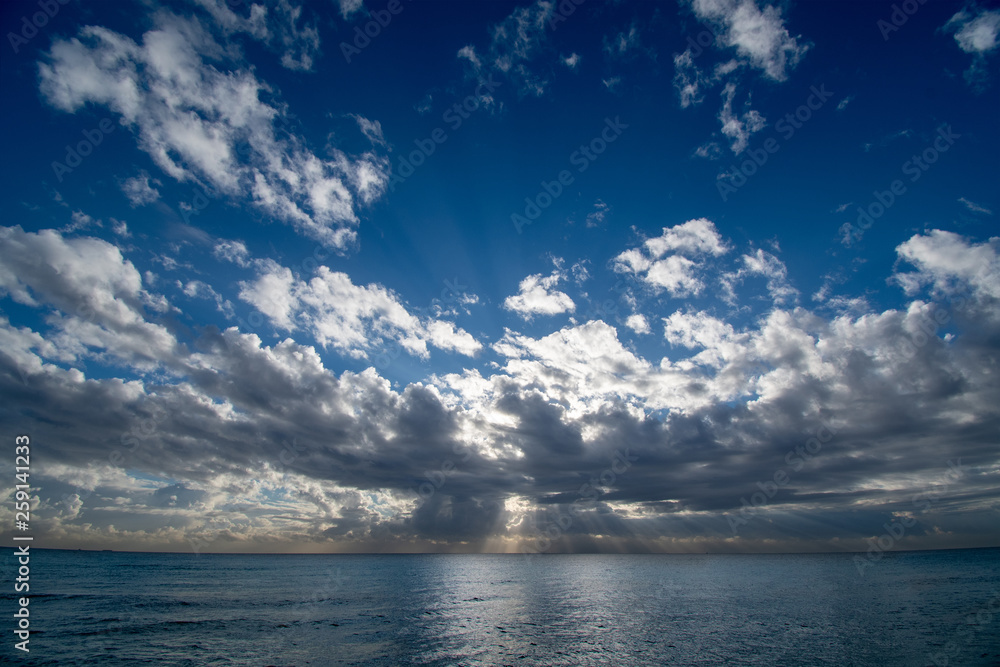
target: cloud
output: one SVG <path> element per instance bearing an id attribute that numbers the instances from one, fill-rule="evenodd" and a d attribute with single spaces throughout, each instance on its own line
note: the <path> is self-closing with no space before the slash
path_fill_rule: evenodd
<path id="1" fill-rule="evenodd" d="M 1000 10 L 980 10 L 973 13 L 963 9 L 951 17 L 944 27 L 948 31 L 953 31 L 955 40 L 964 52 L 972 54 L 982 54 L 995 50 L 998 45 L 998 35 L 1000 35 Z"/>
<path id="2" fill-rule="evenodd" d="M 597 199 L 594 205 L 594 210 L 587 215 L 586 220 L 586 226 L 590 228 L 601 226 L 605 221 L 610 208 L 602 199 Z"/>
<path id="3" fill-rule="evenodd" d="M 976 213 L 980 213 L 986 215 L 992 215 L 992 211 L 969 200 L 963 197 L 961 197 L 957 200 L 961 203 L 969 210 Z"/>
<path id="4" fill-rule="evenodd" d="M 903 287 L 907 294 L 913 295 L 926 285 L 930 285 L 937 296 L 948 296 L 960 294 L 963 288 L 970 290 L 973 296 L 988 301 L 1000 300 L 1000 261 L 997 256 L 1000 249 L 1000 237 L 993 237 L 987 242 L 975 244 L 955 233 L 941 230 L 931 230 L 928 234 L 914 236 L 896 248 L 899 257 L 917 267 L 918 272 L 898 273 L 893 277 Z"/>
<path id="5" fill-rule="evenodd" d="M 428 316 L 420 317 L 413 315 L 394 293 L 377 284 L 355 285 L 346 273 L 331 271 L 327 266 L 320 266 L 309 282 L 294 278 L 290 269 L 279 265 L 272 260 L 261 260 L 259 274 L 255 280 L 242 282 L 239 298 L 260 310 L 277 329 L 291 332 L 306 331 L 321 345 L 333 348 L 355 358 L 367 358 L 389 341 L 396 342 L 410 354 L 423 358 L 429 357 L 428 343 L 444 351 L 452 351 L 471 356 L 481 348 L 481 344 L 467 332 L 450 322 Z"/>
<path id="6" fill-rule="evenodd" d="M 346 19 L 355 13 L 364 9 L 363 0 L 337 0 L 339 5 L 342 17 Z"/>
<path id="7" fill-rule="evenodd" d="M 554 10 L 554 4 L 543 0 L 537 0 L 532 4 L 517 8 L 502 21 L 492 27 L 490 45 L 481 58 L 474 46 L 466 46 L 459 50 L 458 57 L 469 63 L 475 76 L 483 81 L 492 73 L 502 75 L 514 82 L 520 95 L 540 96 L 544 94 L 549 82 L 545 74 L 529 66 L 543 53 L 547 51 L 547 32 Z M 575 66 L 576 60 L 571 64 L 564 58 L 563 63 L 571 67 Z"/>
<path id="8" fill-rule="evenodd" d="M 722 156 L 722 149 L 714 140 L 700 146 L 695 150 L 694 155 L 703 159 L 716 160 Z"/>
<path id="9" fill-rule="evenodd" d="M 638 334 L 646 334 L 651 333 L 651 329 L 645 316 L 638 313 L 636 313 L 629 316 L 624 324 Z"/>
<path id="10" fill-rule="evenodd" d="M 277 0 L 268 4 L 248 4 L 246 16 L 234 8 L 234 3 L 223 0 L 193 0 L 205 10 L 221 33 L 227 37 L 239 34 L 244 34 L 265 44 L 270 50 L 281 53 L 281 65 L 292 70 L 311 70 L 320 48 L 320 39 L 316 24 L 308 25 L 303 19 L 301 28 L 299 24 L 303 16 L 303 7 L 292 3 L 288 0 Z"/>
<path id="11" fill-rule="evenodd" d="M 233 263 L 243 268 L 248 268 L 251 264 L 249 260 L 249 252 L 244 242 L 237 240 L 233 240 L 219 239 L 213 248 L 213 254 L 216 258 Z"/>
<path id="12" fill-rule="evenodd" d="M 78 38 L 56 41 L 39 66 L 40 86 L 44 100 L 62 111 L 74 113 L 88 103 L 107 107 L 120 116 L 120 123 L 134 131 L 138 144 L 165 173 L 179 182 L 200 182 L 223 196 L 237 197 L 249 192 L 253 204 L 270 216 L 289 223 L 305 235 L 341 251 L 356 241 L 357 209 L 382 196 L 388 180 L 388 158 L 372 150 L 352 157 L 333 147 L 327 159 L 313 154 L 299 137 L 278 130 L 287 113 L 262 99 L 271 89 L 249 69 L 240 68 L 197 18 L 185 19 L 161 12 L 140 43 L 105 28 L 90 25 L 81 29 Z M 233 65 L 229 71 L 216 68 L 224 64 Z"/>
<path id="13" fill-rule="evenodd" d="M 1000 331 L 1000 239 L 979 242 L 937 229 L 914 235 L 896 248 L 901 268 L 894 275 L 911 299 L 900 308 L 827 316 L 803 308 L 774 306 L 754 319 L 730 320 L 702 308 L 634 312 L 663 322 L 666 347 L 641 354 L 623 344 L 614 325 L 597 319 L 533 336 L 509 330 L 489 348 L 501 360 L 489 374 L 470 367 L 396 387 L 371 368 L 358 372 L 330 370 L 318 349 L 287 338 L 265 346 L 257 335 L 207 327 L 186 345 L 154 319 L 172 307 L 150 289 L 119 249 L 103 240 L 10 228 L 0 246 L 1 294 L 42 314 L 33 327 L 16 327 L 0 315 L 0 390 L 5 406 L 48 452 L 37 465 L 39 520 L 32 534 L 49 546 L 188 550 L 194 538 L 219 551 L 517 550 L 532 543 L 554 516 L 565 515 L 584 491 L 592 498 L 552 549 L 689 551 L 704 544 L 719 550 L 859 550 L 900 512 L 913 512 L 918 523 L 901 544 L 910 549 L 994 543 L 999 388 L 994 362 Z M 308 283 L 265 261 L 253 264 L 291 299 L 287 320 L 298 328 L 334 309 L 348 330 L 353 312 L 372 336 L 401 336 L 410 319 L 398 298 L 380 285 L 361 287 L 321 269 Z M 639 246 L 646 261 L 680 255 L 699 262 L 728 252 L 711 222 L 700 219 L 670 228 Z M 792 478 L 736 537 L 725 518 L 779 468 Z M 913 495 L 939 488 L 943 471 L 960 458 L 962 474 L 926 511 L 914 512 Z M 129 366 L 106 365 L 92 376 L 71 364 L 98 351 Z M 596 486 L 617 452 L 628 452 L 632 464 L 609 485 Z M 763 276 L 776 274 L 767 255 L 748 253 L 737 260 Z M 824 432 L 822 447 L 808 462 L 793 453 Z"/>
<path id="14" fill-rule="evenodd" d="M 681 108 L 685 108 L 703 102 L 704 96 L 702 89 L 707 82 L 700 69 L 695 65 L 693 56 L 689 47 L 684 53 L 674 55 L 675 76 L 673 82 L 679 96 Z"/>
<path id="15" fill-rule="evenodd" d="M 568 56 L 562 57 L 562 61 L 564 65 L 571 69 L 575 70 L 583 58 L 578 54 L 574 52 Z"/>
<path id="16" fill-rule="evenodd" d="M 972 11 L 962 9 L 950 18 L 942 28 L 945 32 L 954 32 L 954 38 L 961 50 L 973 56 L 973 62 L 964 74 L 965 81 L 977 91 L 983 91 L 988 84 L 989 76 L 986 59 L 998 48 L 1000 32 L 1000 10 L 987 10 L 975 7 Z"/>
<path id="17" fill-rule="evenodd" d="M 707 255 L 718 256 L 727 253 L 728 249 L 711 221 L 703 218 L 688 221 L 670 228 L 664 227 L 661 236 L 647 239 L 642 246 L 624 251 L 613 260 L 614 271 L 635 275 L 658 291 L 664 289 L 672 296 L 677 297 L 700 294 L 705 285 L 697 275 L 704 264 L 700 258 Z"/>
<path id="18" fill-rule="evenodd" d="M 13 227 L 0 247 L 0 292 L 29 307 L 56 309 L 47 316 L 53 332 L 49 339 L 55 354 L 62 359 L 110 359 L 141 368 L 150 368 L 162 358 L 170 358 L 175 352 L 176 340 L 163 326 L 147 321 L 147 311 L 164 312 L 169 306 L 163 297 L 144 290 L 140 274 L 113 244 L 90 237 L 67 239 L 52 229 L 33 233 Z"/>
<path id="19" fill-rule="evenodd" d="M 609 38 L 606 35 L 603 39 L 603 50 L 606 55 L 612 58 L 619 59 L 623 59 L 631 55 L 633 51 L 641 50 L 642 48 L 638 29 L 634 21 L 627 31 L 618 32 L 616 36 Z"/>
<path id="20" fill-rule="evenodd" d="M 71 223 L 63 227 L 60 231 L 65 234 L 88 229 L 94 227 L 103 227 L 102 221 L 94 218 L 80 210 L 74 210 L 71 215 Z"/>
<path id="21" fill-rule="evenodd" d="M 529 275 L 520 282 L 518 294 L 506 298 L 504 302 L 504 308 L 517 313 L 525 319 L 529 319 L 534 315 L 553 315 L 575 311 L 575 305 L 572 299 L 565 293 L 554 289 L 558 284 L 565 281 L 567 277 L 565 272 L 558 268 L 547 277 L 540 274 Z"/>
<path id="22" fill-rule="evenodd" d="M 730 147 L 733 152 L 738 155 L 746 149 L 750 136 L 766 127 L 766 120 L 757 110 L 749 110 L 740 115 L 733 112 L 732 107 L 736 89 L 735 84 L 729 83 L 724 87 L 722 95 L 724 102 L 719 114 L 719 119 L 722 124 L 721 132 L 732 140 Z"/>
<path id="23" fill-rule="evenodd" d="M 149 204 L 159 199 L 160 195 L 159 191 L 150 185 L 150 177 L 147 172 L 143 171 L 136 176 L 124 180 L 121 184 L 121 189 L 128 199 L 132 207 L 136 207 Z M 160 185 L 159 180 L 153 179 L 153 183 Z"/>
<path id="24" fill-rule="evenodd" d="M 782 20 L 780 8 L 766 5 L 762 11 L 754 0 L 690 0 L 697 19 L 710 23 L 717 28 L 717 44 L 735 49 L 738 55 L 752 66 L 763 71 L 768 77 L 776 81 L 785 81 L 788 70 L 794 68 L 807 51 L 809 47 L 790 35 Z"/>
<path id="25" fill-rule="evenodd" d="M 737 271 L 720 275 L 720 283 L 723 288 L 723 299 L 731 305 L 736 305 L 735 286 L 737 282 L 742 282 L 749 276 L 760 276 L 765 278 L 769 296 L 775 304 L 783 305 L 797 301 L 799 292 L 788 283 L 787 268 L 776 256 L 761 249 L 757 249 L 753 255 L 745 254 L 740 258 L 742 265 Z"/>

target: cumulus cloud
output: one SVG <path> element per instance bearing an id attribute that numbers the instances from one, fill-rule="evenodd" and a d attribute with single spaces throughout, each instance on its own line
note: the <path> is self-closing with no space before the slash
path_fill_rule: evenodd
<path id="1" fill-rule="evenodd" d="M 657 290 L 666 289 L 671 296 L 697 295 L 705 287 L 698 274 L 704 263 L 702 258 L 706 256 L 722 256 L 728 249 L 712 222 L 701 217 L 669 228 L 665 227 L 661 236 L 647 239 L 641 246 L 624 251 L 614 259 L 613 266 L 616 271 L 635 275 Z"/>
<path id="2" fill-rule="evenodd" d="M 0 246 L 1 295 L 44 314 L 33 330 L 0 317 L 0 389 L 6 410 L 49 449 L 32 474 L 40 479 L 36 540 L 54 546 L 188 550 L 190 540 L 202 540 L 209 550 L 271 550 L 486 549 L 514 551 L 531 544 L 557 513 L 565 516 L 583 493 L 591 497 L 552 549 L 688 551 L 702 545 L 735 550 L 862 549 L 898 512 L 911 512 L 917 521 L 899 546 L 921 548 L 994 542 L 999 384 L 993 361 L 1000 332 L 1000 240 L 978 242 L 938 229 L 915 235 L 898 246 L 899 268 L 891 277 L 905 288 L 908 299 L 900 308 L 824 316 L 804 308 L 775 305 L 756 318 L 733 320 L 697 306 L 636 314 L 663 322 L 664 348 L 639 352 L 623 344 L 614 325 L 597 319 L 533 336 L 508 329 L 489 349 L 501 361 L 486 372 L 471 367 L 396 386 L 374 370 L 333 372 L 315 347 L 288 339 L 266 345 L 254 333 L 207 328 L 185 345 L 154 319 L 172 307 L 153 293 L 117 247 L 98 239 L 11 228 Z M 243 286 L 256 299 L 267 293 L 287 297 L 287 309 L 274 304 L 273 317 L 296 328 L 328 326 L 328 335 L 351 347 L 361 330 L 374 337 L 433 336 L 434 321 L 412 318 L 397 297 L 379 285 L 360 286 L 330 270 L 319 270 L 308 283 L 279 266 L 258 262 L 259 277 Z M 708 220 L 674 226 L 639 246 L 646 263 L 671 256 L 720 257 L 729 250 Z M 791 479 L 736 536 L 727 517 L 780 467 Z M 960 458 L 961 475 L 927 512 L 914 509 L 913 495 L 937 487 L 943 471 Z M 90 375 L 73 364 L 100 351 L 133 372 Z M 756 276 L 780 273 L 766 254 L 748 253 L 737 260 Z M 618 452 L 632 464 L 607 485 L 598 481 Z M 793 452 L 818 436 L 823 448 L 807 461 Z M 429 494 L 418 491 L 429 470 L 440 483 Z M 183 284 L 182 291 L 202 295 L 203 286 Z"/>
<path id="3" fill-rule="evenodd" d="M 757 249 L 753 254 L 745 254 L 740 258 L 741 266 L 735 271 L 720 275 L 720 284 L 722 288 L 722 298 L 731 305 L 736 305 L 735 285 L 744 281 L 747 277 L 758 276 L 765 278 L 769 296 L 775 304 L 783 305 L 797 301 L 799 294 L 798 290 L 791 286 L 788 281 L 787 269 L 783 262 L 774 255 L 761 249 Z"/>
<path id="4" fill-rule="evenodd" d="M 507 297 L 504 302 L 504 308 L 517 313 L 525 319 L 529 319 L 534 315 L 553 315 L 575 311 L 575 303 L 567 294 L 556 289 L 557 284 L 567 281 L 567 274 L 558 267 L 553 273 L 547 276 L 540 274 L 529 275 L 520 282 L 518 294 Z"/>
<path id="5" fill-rule="evenodd" d="M 260 272 L 255 280 L 241 282 L 240 299 L 254 306 L 267 317 L 277 329 L 292 332 L 307 331 L 321 346 L 334 348 L 355 358 L 365 358 L 389 341 L 396 342 L 409 353 L 422 358 L 429 357 L 428 343 L 444 351 L 453 351 L 465 355 L 474 355 L 482 345 L 470 334 L 451 322 L 427 316 L 421 317 L 412 314 L 393 292 L 377 284 L 355 285 L 346 273 L 332 271 L 324 265 L 318 268 L 314 277 L 308 281 L 295 278 L 290 269 L 279 265 L 271 259 L 259 262 Z"/>
<path id="6" fill-rule="evenodd" d="M 784 24 L 779 7 L 768 5 L 761 9 L 754 0 L 691 0 L 691 6 L 699 20 L 708 22 L 717 28 L 717 44 L 735 49 L 738 56 L 776 81 L 786 80 L 788 70 L 794 68 L 808 49 L 807 45 L 799 43 L 800 38 L 791 36 Z"/>
<path id="7" fill-rule="evenodd" d="M 629 316 L 624 324 L 638 334 L 646 334 L 651 333 L 651 329 L 645 316 L 638 313 L 636 313 Z"/>
<path id="8" fill-rule="evenodd" d="M 107 107 L 120 116 L 120 123 L 133 131 L 139 145 L 165 173 L 176 180 L 202 183 L 225 196 L 238 197 L 249 192 L 253 203 L 266 214 L 290 224 L 304 234 L 340 251 L 355 242 L 358 208 L 379 198 L 386 188 L 389 164 L 386 156 L 373 150 L 352 156 L 334 148 L 326 159 L 313 154 L 301 139 L 279 128 L 288 113 L 279 105 L 265 101 L 271 90 L 249 69 L 243 68 L 196 17 L 184 18 L 161 12 L 139 43 L 104 27 L 84 26 L 76 38 L 56 41 L 39 65 L 40 85 L 44 100 L 60 110 L 73 114 L 89 103 Z M 152 195 L 136 183 L 133 191 L 140 201 Z"/>

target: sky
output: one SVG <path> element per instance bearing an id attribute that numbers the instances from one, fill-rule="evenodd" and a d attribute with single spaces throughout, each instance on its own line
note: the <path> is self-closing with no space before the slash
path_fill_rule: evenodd
<path id="1" fill-rule="evenodd" d="M 6 159 L 0 162 L 0 420 L 8 454 L 0 463 L 0 495 L 14 497 L 14 436 L 31 436 L 31 531 L 39 547 L 192 552 L 868 552 L 1000 545 L 1000 132 L 1000 9 L 990 3 L 724 0 L 475 2 L 402 0 L 144 0 L 132 3 L 20 0 L 0 6 L 0 104 Z M 13 501 L 0 504 L 0 539 L 11 539 L 15 517 Z"/>

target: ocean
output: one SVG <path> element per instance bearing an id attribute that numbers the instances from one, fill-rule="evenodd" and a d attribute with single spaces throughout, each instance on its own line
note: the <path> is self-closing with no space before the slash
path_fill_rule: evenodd
<path id="1" fill-rule="evenodd" d="M 12 591 L 17 566 L 11 549 L 3 550 L 3 644 L 0 662 L 29 665 L 564 665 L 756 665 L 851 666 L 1000 665 L 1000 549 L 889 553 L 860 572 L 852 554 L 776 555 L 537 555 L 529 559 L 521 555 L 213 555 L 31 550 L 30 653 L 14 650 L 17 597 Z"/>

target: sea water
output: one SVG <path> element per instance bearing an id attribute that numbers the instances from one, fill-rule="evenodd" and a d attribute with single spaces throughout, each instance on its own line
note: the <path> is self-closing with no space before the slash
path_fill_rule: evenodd
<path id="1" fill-rule="evenodd" d="M 862 568 L 851 554 L 775 555 L 464 555 L 213 555 L 31 550 L 30 654 L 15 650 L 16 563 L 11 550 L 3 550 L 4 584 L 1 662 L 30 665 L 598 665 L 858 665 L 1000 665 L 1000 549 L 891 553 Z"/>

